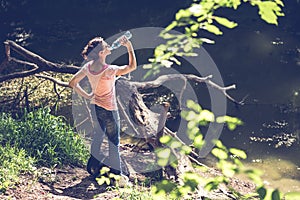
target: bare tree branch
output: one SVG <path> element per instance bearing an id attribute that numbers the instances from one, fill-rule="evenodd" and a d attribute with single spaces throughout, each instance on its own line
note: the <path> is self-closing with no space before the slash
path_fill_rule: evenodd
<path id="1" fill-rule="evenodd" d="M 10 61 L 8 61 L 7 66 L 22 65 L 22 67 L 26 66 L 27 65 L 34 69 L 23 71 L 11 73 L 7 75 L 0 76 L 0 82 L 2 82 L 13 79 L 17 78 L 21 78 L 29 76 L 40 72 L 40 70 L 36 64 L 27 62 L 26 61 L 22 61 L 15 58 L 10 58 Z"/>
<path id="2" fill-rule="evenodd" d="M 40 74 L 36 74 L 35 76 L 40 78 L 44 78 L 44 79 L 52 81 L 54 83 L 58 84 L 59 86 L 66 87 L 70 87 L 68 83 L 69 82 L 64 82 L 57 79 L 53 77 L 45 75 Z"/>
<path id="3" fill-rule="evenodd" d="M 24 68 L 24 66 L 29 66 L 34 69 L 23 72 L 17 72 L 19 73 L 13 72 L 11 73 L 6 75 L 0 76 L 0 82 L 16 78 L 19 78 L 31 75 L 38 73 L 42 71 L 48 71 L 64 73 L 68 73 L 75 74 L 80 68 L 81 67 L 71 65 L 61 64 L 55 63 L 48 61 L 40 56 L 26 49 L 21 46 L 10 40 L 8 40 L 3 43 L 5 43 L 6 61 L 1 64 L 0 70 L 2 71 L 6 68 L 9 67 L 13 67 L 14 69 L 8 71 L 16 71 L 17 68 L 21 66 Z M 19 55 L 23 57 L 26 61 L 23 61 L 12 57 L 11 55 L 12 51 L 16 52 Z"/>
<path id="4" fill-rule="evenodd" d="M 198 83 L 205 83 L 209 86 L 218 90 L 222 92 L 228 99 L 237 104 L 242 105 L 244 104 L 244 98 L 241 102 L 236 100 L 227 93 L 228 90 L 234 89 L 236 88 L 235 84 L 225 87 L 220 86 L 215 83 L 211 81 L 212 77 L 212 75 L 211 75 L 204 77 L 200 77 L 195 75 L 189 74 L 169 74 L 167 75 L 163 75 L 159 76 L 156 80 L 144 82 L 131 82 L 131 84 L 136 86 L 139 89 L 144 89 L 155 88 L 160 86 L 164 83 L 168 81 L 174 81 L 179 79 L 184 81 L 189 80 L 191 80 Z"/>

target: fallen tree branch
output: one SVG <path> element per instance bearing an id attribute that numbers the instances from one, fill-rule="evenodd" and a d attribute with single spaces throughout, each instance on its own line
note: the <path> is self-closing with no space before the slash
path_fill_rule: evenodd
<path id="1" fill-rule="evenodd" d="M 63 73 L 68 73 L 75 74 L 80 68 L 80 67 L 72 65 L 60 64 L 51 62 L 36 54 L 24 48 L 13 41 L 9 40 L 7 40 L 3 43 L 5 44 L 6 61 L 1 64 L 0 72 L 5 70 L 5 68 L 13 66 L 13 70 L 8 70 L 14 72 L 1 76 L 0 77 L 0 82 L 1 82 L 16 78 L 20 78 L 35 74 L 44 71 L 49 71 Z M 25 68 L 23 67 L 25 66 L 29 66 L 34 68 L 34 69 L 26 72 L 20 73 L 15 73 L 19 67 Z M 12 51 L 23 57 L 24 61 L 12 57 Z"/>
<path id="2" fill-rule="evenodd" d="M 10 61 L 3 62 L 1 66 L 1 69 L 4 70 L 4 67 L 2 66 L 6 65 L 8 67 L 12 67 L 20 65 L 23 69 L 26 66 L 28 66 L 33 69 L 22 71 L 17 72 L 13 72 L 11 73 L 6 75 L 0 76 L 0 83 L 5 81 L 17 78 L 21 78 L 26 77 L 32 75 L 33 75 L 40 72 L 40 70 L 38 66 L 36 64 L 25 61 L 19 60 L 15 58 L 10 58 Z"/>

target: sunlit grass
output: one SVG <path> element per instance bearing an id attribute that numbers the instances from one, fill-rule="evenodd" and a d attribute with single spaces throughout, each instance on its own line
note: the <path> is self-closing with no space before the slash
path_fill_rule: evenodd
<path id="1" fill-rule="evenodd" d="M 64 119 L 50 114 L 50 109 L 41 109 L 31 112 L 25 112 L 25 115 L 19 119 L 12 118 L 10 114 L 3 113 L 0 115 L 0 182 L 1 180 L 0 190 L 4 191 L 6 189 L 14 183 L 18 181 L 18 176 L 23 172 L 28 172 L 34 166 L 45 166 L 50 167 L 67 165 L 71 164 L 72 165 L 82 166 L 86 162 L 89 155 L 89 152 L 84 143 L 83 139 L 78 136 L 73 130 L 71 126 L 65 123 Z"/>

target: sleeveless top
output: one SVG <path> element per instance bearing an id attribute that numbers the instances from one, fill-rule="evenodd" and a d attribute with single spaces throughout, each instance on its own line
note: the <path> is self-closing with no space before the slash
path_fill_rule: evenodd
<path id="1" fill-rule="evenodd" d="M 96 105 L 106 109 L 107 110 L 117 110 L 116 95 L 115 88 L 116 74 L 119 68 L 120 69 L 124 68 L 127 66 L 107 65 L 103 66 L 102 70 L 98 72 L 94 72 L 90 70 L 90 67 L 93 62 L 94 61 L 90 61 L 83 66 L 81 70 L 83 71 L 83 72 L 87 77 L 91 86 L 93 94 L 94 94 L 94 98 L 91 99 L 91 104 L 96 104 Z"/>

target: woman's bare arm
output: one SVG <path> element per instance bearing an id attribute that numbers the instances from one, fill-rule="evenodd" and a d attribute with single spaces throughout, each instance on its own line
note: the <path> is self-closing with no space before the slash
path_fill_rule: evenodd
<path id="1" fill-rule="evenodd" d="M 137 66 L 137 64 L 134 50 L 132 44 L 126 37 L 122 37 L 121 40 L 121 44 L 127 48 L 129 57 L 129 62 L 128 66 L 127 66 L 124 68 L 123 69 L 119 69 L 116 75 L 123 75 L 135 70 Z"/>
<path id="2" fill-rule="evenodd" d="M 93 97 L 93 93 L 89 94 L 85 91 L 82 88 L 79 83 L 86 75 L 81 71 L 83 70 L 81 70 L 77 72 L 72 78 L 69 82 L 69 86 L 74 89 L 76 93 L 83 97 L 87 99 L 91 99 Z"/>

